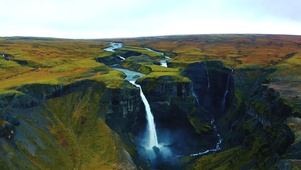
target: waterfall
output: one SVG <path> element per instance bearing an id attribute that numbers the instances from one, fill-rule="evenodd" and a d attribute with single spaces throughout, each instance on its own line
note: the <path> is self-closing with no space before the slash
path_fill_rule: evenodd
<path id="1" fill-rule="evenodd" d="M 135 81 L 130 81 L 130 83 L 134 85 L 140 89 L 140 95 L 143 102 L 145 106 L 147 122 L 148 132 L 147 137 L 148 135 L 148 144 L 145 146 L 149 149 L 153 149 L 154 145 L 155 147 L 159 147 L 157 136 L 155 125 L 154 118 L 150 108 L 150 106 L 142 90 L 141 86 L 135 83 Z"/>
<path id="2" fill-rule="evenodd" d="M 204 63 L 206 67 L 207 83 L 207 92 L 208 92 L 210 87 L 209 74 L 207 65 L 205 61 L 204 62 Z"/>
<path id="3" fill-rule="evenodd" d="M 195 98 L 197 102 L 198 106 L 200 106 L 200 102 L 199 102 L 198 98 L 194 92 L 194 90 L 192 90 L 192 94 Z"/>
<path id="4" fill-rule="evenodd" d="M 226 87 L 222 102 L 222 112 L 224 112 L 226 99 L 228 92 L 229 88 L 230 76 L 232 75 L 233 71 L 233 69 L 232 69 L 230 74 L 228 76 L 227 80 Z"/>

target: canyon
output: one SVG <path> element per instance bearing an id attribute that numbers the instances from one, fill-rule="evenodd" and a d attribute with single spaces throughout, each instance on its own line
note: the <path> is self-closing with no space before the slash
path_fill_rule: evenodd
<path id="1" fill-rule="evenodd" d="M 1 59 L 2 82 L 0 96 L 0 159 L 0 169 L 216 169 L 287 169 L 300 168 L 301 161 L 300 134 L 300 93 L 298 69 L 300 68 L 301 40 L 300 36 L 250 35 L 194 35 L 189 36 L 171 36 L 163 37 L 83 41 L 67 40 L 45 40 L 37 38 L 28 39 L 8 38 L 1 39 L 0 53 L 4 56 L 8 56 L 11 60 Z M 49 62 L 45 57 L 37 58 L 44 53 L 49 53 Z M 35 46 L 30 48 L 26 47 L 29 42 L 34 42 Z M 17 61 L 26 61 L 22 65 Z M 81 57 L 71 56 L 76 53 Z"/>

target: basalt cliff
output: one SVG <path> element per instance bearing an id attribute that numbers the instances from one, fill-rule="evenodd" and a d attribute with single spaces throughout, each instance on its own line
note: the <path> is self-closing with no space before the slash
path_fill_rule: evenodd
<path id="1" fill-rule="evenodd" d="M 281 35 L 188 35 L 104 40 L 74 40 L 26 37 L 10 37 L 0 38 L 0 169 L 232 169 L 301 169 L 301 98 L 300 74 L 301 60 L 301 37 Z M 144 73 L 131 75 L 141 87 L 152 112 L 160 147 L 154 147 L 150 149 L 155 155 L 150 156 L 143 148 L 147 126 L 146 106 L 142 100 L 140 89 L 127 80 L 128 74 L 115 68 Z"/>

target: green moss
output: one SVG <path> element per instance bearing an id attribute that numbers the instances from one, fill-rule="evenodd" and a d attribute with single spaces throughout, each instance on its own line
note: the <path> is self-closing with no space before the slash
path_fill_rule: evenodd
<path id="1" fill-rule="evenodd" d="M 211 155 L 208 155 L 204 156 L 196 161 L 193 165 L 188 168 L 188 169 L 192 170 L 196 170 L 200 169 L 204 170 L 217 169 L 238 169 L 239 159 L 237 155 L 239 155 L 242 151 L 243 150 L 239 147 L 236 147 L 223 152 Z"/>
<path id="2" fill-rule="evenodd" d="M 256 101 L 254 104 L 254 106 L 256 110 L 259 114 L 264 114 L 265 110 L 266 112 L 266 106 L 267 108 L 266 103 L 260 102 L 261 101 Z"/>
<path id="3" fill-rule="evenodd" d="M 145 81 L 143 80 L 151 81 L 160 80 L 164 80 L 165 83 L 172 82 L 191 82 L 190 78 L 184 77 L 178 72 L 153 72 L 147 75 L 142 77 L 143 78 L 138 79 L 138 82 Z"/>
<path id="4" fill-rule="evenodd" d="M 190 118 L 190 121 L 191 125 L 195 128 L 197 133 L 202 134 L 200 133 L 206 132 L 204 133 L 211 131 L 212 129 L 211 125 L 209 124 L 203 123 L 196 118 L 192 117 L 194 118 Z"/>
<path id="5" fill-rule="evenodd" d="M 114 168 L 118 159 L 118 153 L 110 130 L 103 120 L 98 118 L 98 114 L 100 110 L 98 101 L 99 102 L 103 93 L 97 84 L 92 84 L 81 91 L 77 91 L 73 93 L 70 93 L 58 98 L 50 99 L 46 102 L 47 109 L 52 112 L 59 123 L 59 127 L 54 127 L 53 134 L 57 134 L 57 139 L 62 146 L 64 146 L 64 141 L 68 140 L 68 146 L 64 149 L 68 158 L 63 160 L 72 159 L 73 163 L 69 163 L 70 167 L 87 169 L 99 167 L 98 168 L 103 167 L 105 169 L 109 167 Z"/>

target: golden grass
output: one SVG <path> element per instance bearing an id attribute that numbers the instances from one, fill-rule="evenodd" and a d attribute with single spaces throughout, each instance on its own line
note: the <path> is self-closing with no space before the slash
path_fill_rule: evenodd
<path id="1" fill-rule="evenodd" d="M 109 72 L 111 69 L 102 64 L 95 61 L 95 58 L 111 54 L 102 50 L 109 44 L 103 41 L 87 40 L 74 40 L 54 39 L 24 38 L 20 38 L 0 38 L 0 44 L 1 48 L 0 53 L 8 54 L 14 58 L 10 61 L 5 60 L 4 58 L 0 58 L 0 77 L 1 83 L 0 88 L 1 90 L 14 88 L 23 84 L 41 83 L 56 84 L 66 84 L 78 80 L 89 77 L 97 76 L 105 72 Z M 21 65 L 13 60 L 18 60 L 27 61 L 28 65 Z"/>
<path id="2" fill-rule="evenodd" d="M 149 39 L 137 41 L 134 39 L 129 39 L 123 40 L 125 43 L 130 45 L 145 46 L 165 52 L 171 52 L 174 54 L 173 61 L 192 62 L 196 62 L 204 60 L 216 60 L 227 61 L 233 67 L 237 67 L 242 68 L 244 64 L 252 65 L 252 64 L 264 66 L 268 66 L 272 63 L 282 61 L 286 55 L 295 52 L 301 52 L 300 43 L 301 45 L 301 36 L 270 35 L 196 35 L 192 36 L 182 36 L 160 37 L 153 39 Z"/>
<path id="3" fill-rule="evenodd" d="M 283 70 L 279 75 L 286 74 L 285 68 L 289 67 L 291 72 L 296 72 L 300 67 L 295 64 L 300 62 L 296 57 L 285 61 L 287 54 L 294 53 L 301 53 L 301 36 L 264 35 L 197 35 L 193 36 L 181 36 L 159 37 L 151 39 L 143 39 L 138 41 L 137 39 L 131 39 L 111 40 L 125 43 L 125 48 L 120 50 L 130 50 L 140 52 L 144 55 L 152 57 L 154 61 L 163 57 L 156 53 L 148 51 L 145 47 L 171 54 L 172 59 L 168 61 L 178 66 L 201 61 L 220 60 L 232 68 L 240 68 L 256 66 L 269 67 L 279 64 L 278 68 Z M 0 89 L 6 89 L 13 88 L 21 84 L 40 83 L 49 83 L 53 84 L 62 83 L 69 83 L 80 79 L 89 77 L 91 79 L 95 78 L 100 80 L 102 76 L 105 80 L 113 81 L 113 78 L 103 75 L 99 77 L 99 73 L 93 72 L 95 75 L 86 76 L 91 72 L 91 69 L 103 66 L 99 63 L 95 62 L 95 58 L 109 55 L 112 53 L 101 50 L 107 47 L 110 40 L 105 41 L 89 40 L 74 40 L 37 38 L 35 39 L 18 37 L 20 38 L 1 38 L 0 43 L 1 49 L 0 53 L 5 53 L 9 54 L 16 60 L 23 60 L 28 62 L 28 65 L 22 66 L 13 61 L 7 61 L 0 57 L 0 80 L 2 81 Z M 151 66 L 152 72 L 161 72 L 154 75 L 166 73 L 171 74 L 176 70 L 170 71 L 158 66 Z M 139 64 L 151 64 L 143 62 Z M 39 70 L 35 71 L 36 67 Z"/>

